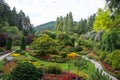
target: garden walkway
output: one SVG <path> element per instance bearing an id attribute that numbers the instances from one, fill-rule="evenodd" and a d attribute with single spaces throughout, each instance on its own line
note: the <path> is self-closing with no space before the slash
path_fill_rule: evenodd
<path id="1" fill-rule="evenodd" d="M 86 56 L 83 56 L 83 58 L 84 58 L 89 61 L 90 61 L 94 64 L 96 69 L 103 70 L 103 74 L 105 74 L 109 76 L 112 80 L 118 80 L 118 79 L 111 75 L 105 72 L 102 67 L 101 64 L 94 60 L 90 59 Z"/>
<path id="2" fill-rule="evenodd" d="M 6 56 L 10 55 L 10 54 L 15 52 L 14 50 L 13 52 L 7 53 L 1 56 L 0 57 L 0 61 L 6 57 Z"/>

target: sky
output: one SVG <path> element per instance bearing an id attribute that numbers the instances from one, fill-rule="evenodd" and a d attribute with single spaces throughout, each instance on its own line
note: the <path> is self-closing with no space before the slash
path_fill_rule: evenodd
<path id="1" fill-rule="evenodd" d="M 17 12 L 20 12 L 18 11 L 23 10 L 24 13 L 30 17 L 31 22 L 34 26 L 49 22 L 50 21 L 55 21 L 57 17 L 62 16 L 66 16 L 67 13 L 72 12 L 74 21 L 79 21 L 82 17 L 83 19 L 87 18 L 94 13 L 96 13 L 99 7 L 100 8 L 104 8 L 105 2 L 104 0 L 5 0 L 9 5 L 11 8 L 16 7 Z"/>

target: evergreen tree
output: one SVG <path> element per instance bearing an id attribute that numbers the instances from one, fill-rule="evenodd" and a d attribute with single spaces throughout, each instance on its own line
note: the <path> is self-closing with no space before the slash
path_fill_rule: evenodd
<path id="1" fill-rule="evenodd" d="M 8 37 L 6 44 L 6 50 L 11 50 L 12 46 L 12 38 L 10 37 Z"/>
<path id="2" fill-rule="evenodd" d="M 26 49 L 26 46 L 25 37 L 22 37 L 21 42 L 21 49 L 24 50 Z"/>

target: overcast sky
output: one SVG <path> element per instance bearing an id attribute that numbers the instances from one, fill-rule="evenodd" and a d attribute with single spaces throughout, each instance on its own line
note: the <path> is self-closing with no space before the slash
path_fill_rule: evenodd
<path id="1" fill-rule="evenodd" d="M 35 25 L 34 26 L 45 23 L 51 21 L 55 21 L 58 15 L 59 16 L 64 16 L 71 11 L 72 12 L 74 21 L 78 21 L 82 18 L 86 18 L 90 16 L 92 14 L 97 12 L 98 8 L 104 8 L 105 1 L 103 0 L 5 0 L 9 5 L 11 8 L 11 9 L 15 6 L 17 10 L 18 11 L 22 10 L 26 13 L 25 14 L 29 15 L 30 19 L 31 19 L 31 23 Z"/>

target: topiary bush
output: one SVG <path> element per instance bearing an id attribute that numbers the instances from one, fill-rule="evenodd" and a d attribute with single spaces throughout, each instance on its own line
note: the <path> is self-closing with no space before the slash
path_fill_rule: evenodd
<path id="1" fill-rule="evenodd" d="M 25 37 L 22 37 L 21 42 L 21 46 L 19 47 L 23 50 L 27 49 L 26 48 Z"/>
<path id="2" fill-rule="evenodd" d="M 120 50 L 116 50 L 112 52 L 113 53 L 108 54 L 105 60 L 109 65 L 112 65 L 110 66 L 114 69 L 120 70 Z"/>
<path id="3" fill-rule="evenodd" d="M 11 72 L 9 76 L 8 80 L 38 80 L 41 76 L 40 77 L 41 73 L 40 72 L 33 64 L 25 62 L 26 63 L 21 63 L 14 68 Z"/>
<path id="4" fill-rule="evenodd" d="M 11 50 L 12 46 L 12 38 L 10 37 L 8 37 L 6 44 L 6 50 Z"/>

